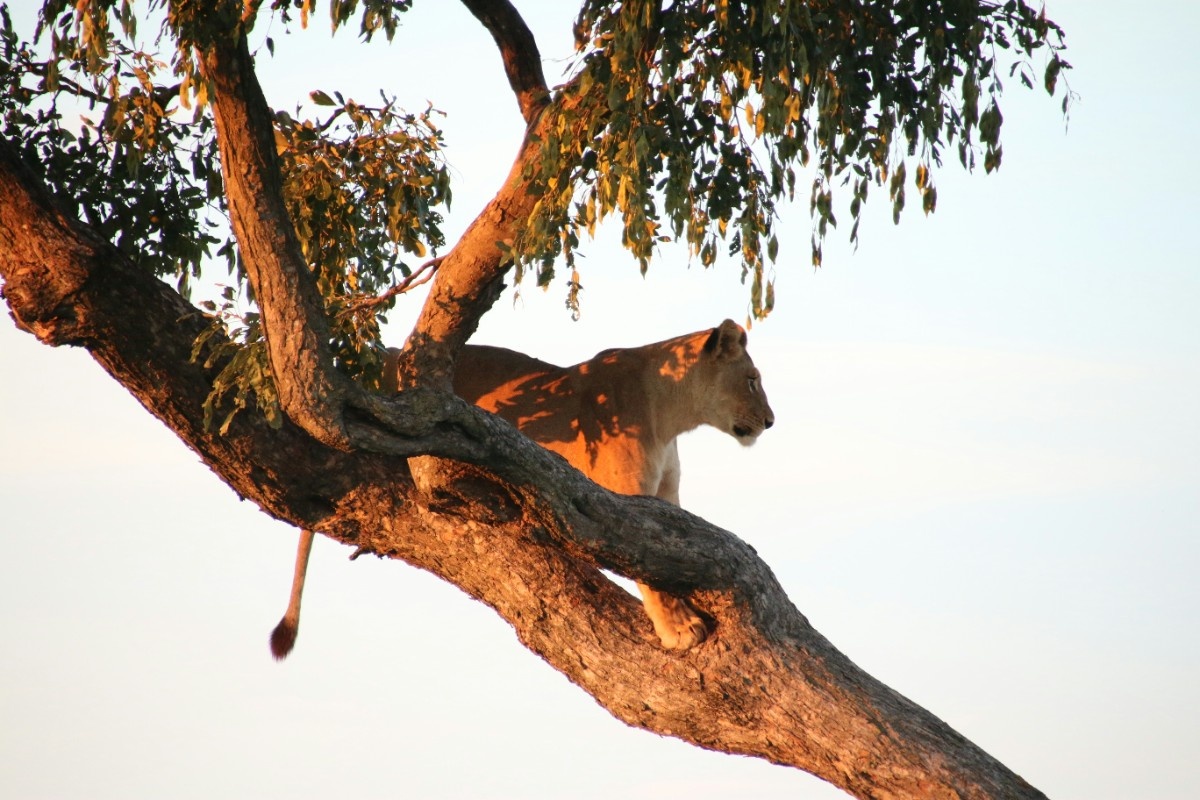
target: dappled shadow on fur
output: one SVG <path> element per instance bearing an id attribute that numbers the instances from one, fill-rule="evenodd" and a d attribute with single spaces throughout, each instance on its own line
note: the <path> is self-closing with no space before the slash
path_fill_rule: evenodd
<path id="1" fill-rule="evenodd" d="M 775 421 L 761 386 L 761 377 L 746 351 L 746 331 L 728 319 L 718 327 L 635 348 L 605 350 L 587 361 L 565 368 L 505 348 L 474 346 L 464 349 L 456 367 L 454 387 L 460 397 L 508 420 L 534 441 L 562 456 L 599 485 L 617 493 L 651 495 L 678 505 L 680 470 L 676 437 L 701 425 L 710 425 L 749 445 Z M 703 642 L 712 630 L 711 617 L 702 617 L 686 598 L 638 583 L 645 607 L 665 648 L 686 650 Z"/>

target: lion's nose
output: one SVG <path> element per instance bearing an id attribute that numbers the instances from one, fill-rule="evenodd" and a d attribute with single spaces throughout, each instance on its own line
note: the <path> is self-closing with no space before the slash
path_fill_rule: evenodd
<path id="1" fill-rule="evenodd" d="M 764 428 L 768 429 L 772 427 L 774 423 L 774 416 L 767 416 L 764 421 Z"/>

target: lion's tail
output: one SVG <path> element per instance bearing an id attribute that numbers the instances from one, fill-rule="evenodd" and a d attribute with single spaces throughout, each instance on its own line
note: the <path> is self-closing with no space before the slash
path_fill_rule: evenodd
<path id="1" fill-rule="evenodd" d="M 298 633 L 301 603 L 309 556 L 311 551 L 314 535 L 311 530 L 302 530 L 299 539 L 296 556 L 293 580 L 288 606 L 284 615 L 272 632 L 270 638 L 270 646 L 272 654 L 276 660 L 282 660 L 293 650 Z"/>

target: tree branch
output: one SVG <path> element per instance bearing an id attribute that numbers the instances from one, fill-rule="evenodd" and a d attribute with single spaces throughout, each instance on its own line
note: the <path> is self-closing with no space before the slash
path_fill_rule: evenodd
<path id="1" fill-rule="evenodd" d="M 501 51 L 508 77 L 527 125 L 526 134 L 501 189 L 476 218 L 444 259 L 414 329 L 406 341 L 400 361 L 401 385 L 429 382 L 449 388 L 456 354 L 475 331 L 483 314 L 492 306 L 504 288 L 503 276 L 513 264 L 497 243 L 513 240 L 531 214 L 538 198 L 531 190 L 533 166 L 539 158 L 552 121 L 551 104 L 534 38 L 517 11 L 507 0 L 462 0 L 472 13 L 488 28 Z M 561 92 L 555 102 L 562 102 Z"/>
<path id="2" fill-rule="evenodd" d="M 231 222 L 263 322 L 269 358 L 282 409 L 295 422 L 325 444 L 344 448 L 351 444 L 341 415 L 348 382 L 335 373 L 329 347 L 329 330 L 321 299 L 284 204 L 280 171 L 275 156 L 273 119 L 254 72 L 252 59 L 236 16 L 198 11 L 205 19 L 193 25 L 198 34 L 203 74 L 212 83 L 212 102 Z"/>
<path id="3" fill-rule="evenodd" d="M 557 112 L 595 101 L 598 117 L 608 114 L 603 85 L 594 84 L 585 97 L 578 92 L 579 74 L 556 91 L 552 99 L 546 91 L 536 45 L 522 18 L 507 0 L 462 0 L 492 34 L 504 58 L 506 71 L 527 124 L 526 134 L 503 186 L 476 218 L 443 261 L 414 329 L 404 346 L 400 362 L 401 385 L 429 382 L 448 388 L 454 360 L 503 289 L 503 276 L 512 265 L 509 254 L 496 244 L 514 241 L 532 214 L 541 195 L 535 183 L 543 154 L 544 143 L 556 138 Z M 654 51 L 661 34 L 661 11 L 646 16 L 640 4 L 624 4 L 621 14 L 636 15 L 644 29 L 643 45 L 647 53 Z"/>
<path id="4" fill-rule="evenodd" d="M 355 315 L 367 309 L 371 309 L 385 304 L 395 297 L 406 292 L 431 280 L 442 260 L 440 256 L 427 261 L 398 283 L 379 295 L 358 297 L 350 301 L 339 313 L 339 317 Z"/>
<path id="5" fill-rule="evenodd" d="M 512 265 L 496 243 L 513 239 L 520 226 L 530 214 L 536 199 L 529 191 L 528 165 L 538 156 L 549 99 L 536 44 L 524 20 L 507 0 L 462 0 L 491 33 L 500 50 L 508 78 L 527 126 L 526 135 L 502 188 L 484 208 L 449 253 L 445 255 L 416 324 L 406 343 L 400 362 L 401 385 L 429 382 L 448 389 L 456 354 L 475 331 L 482 316 L 498 298 L 503 288 L 503 275 Z"/>
<path id="6" fill-rule="evenodd" d="M 541 57 L 534 38 L 524 20 L 508 0 L 461 0 L 474 16 L 489 30 L 500 50 L 508 80 L 517 100 L 521 113 L 527 124 L 531 125 L 548 102 L 549 94 L 541 64 Z"/>
<path id="7" fill-rule="evenodd" d="M 226 483 L 276 517 L 431 571 L 489 605 L 513 625 L 520 640 L 629 724 L 726 752 L 754 755 L 807 770 L 861 797 L 1042 798 L 1040 793 L 933 716 L 864 673 L 814 630 L 789 601 L 766 565 L 739 539 L 666 502 L 609 494 L 502 422 L 437 391 L 427 390 L 376 401 L 413 425 L 424 407 L 448 410 L 429 423 L 420 447 L 442 456 L 459 454 L 484 441 L 475 457 L 491 470 L 466 464 L 430 498 L 418 492 L 401 458 L 330 448 L 290 423 L 275 431 L 254 415 L 239 415 L 225 438 L 205 432 L 200 409 L 213 375 L 188 357 L 203 320 L 173 289 L 135 267 L 81 224 L 63 216 L 6 142 L 0 144 L 0 267 L 6 299 L 18 324 L 52 344 L 84 344 L 107 371 L 195 450 Z M 679 593 L 697 589 L 692 599 L 717 622 L 714 639 L 683 655 L 661 650 L 637 602 L 597 572 L 596 563 Z"/>

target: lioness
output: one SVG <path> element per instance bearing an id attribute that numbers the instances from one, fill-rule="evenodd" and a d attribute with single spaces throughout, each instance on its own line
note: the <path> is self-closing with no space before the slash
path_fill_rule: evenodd
<path id="1" fill-rule="evenodd" d="M 508 420 L 531 439 L 562 456 L 596 483 L 618 493 L 652 495 L 679 505 L 680 465 L 676 441 L 679 435 L 706 423 L 729 434 L 748 447 L 775 419 L 762 388 L 760 374 L 746 351 L 746 331 L 729 319 L 718 327 L 635 348 L 606 350 L 587 361 L 565 369 L 508 349 L 486 346 L 466 346 L 457 363 L 454 389 L 460 397 Z M 709 631 L 688 602 L 638 583 L 647 612 L 664 647 L 684 650 L 702 642 Z M 291 650 L 298 627 L 299 607 L 311 534 L 306 531 L 301 538 L 291 599 L 287 612 L 271 636 L 274 657 L 282 658 Z"/>

